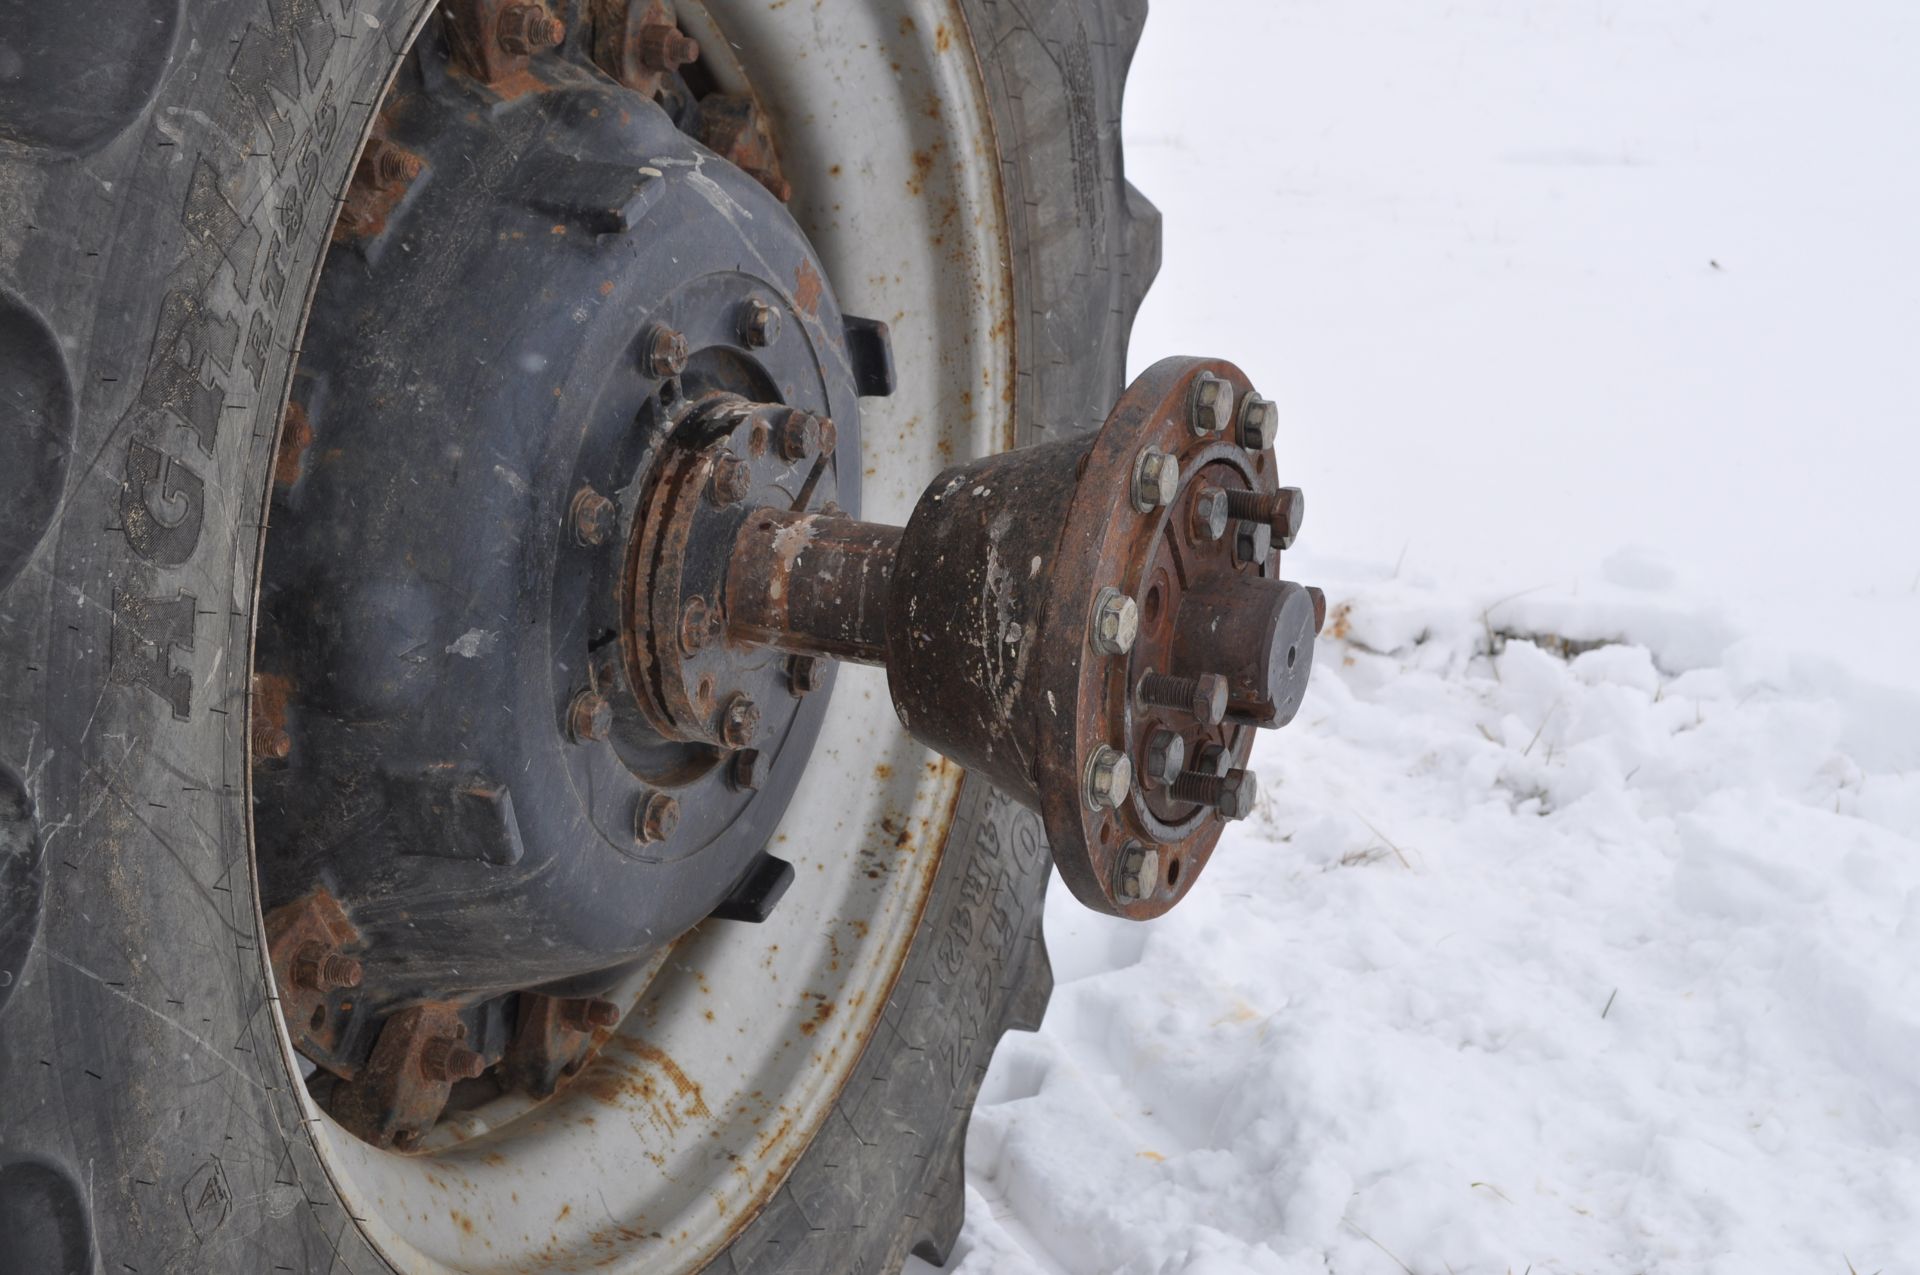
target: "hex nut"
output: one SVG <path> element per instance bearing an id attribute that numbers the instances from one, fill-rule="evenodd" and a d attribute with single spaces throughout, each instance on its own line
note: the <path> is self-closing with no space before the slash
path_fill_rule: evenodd
<path id="1" fill-rule="evenodd" d="M 1149 899 L 1157 890 L 1160 872 L 1160 859 L 1157 849 L 1131 841 L 1124 849 L 1120 857 L 1116 879 L 1116 900 L 1122 903 L 1136 903 Z"/>
<path id="2" fill-rule="evenodd" d="M 753 476 L 748 463 L 729 452 L 723 452 L 713 460 L 708 490 L 708 495 L 712 502 L 722 508 L 738 503 L 750 494 L 753 486 Z"/>
<path id="3" fill-rule="evenodd" d="M 1144 778 L 1154 784 L 1169 785 L 1184 771 L 1186 756 L 1186 742 L 1180 734 L 1166 727 L 1156 727 L 1149 732 L 1143 752 L 1141 772 Z"/>
<path id="4" fill-rule="evenodd" d="M 1092 647 L 1100 654 L 1114 656 L 1127 654 L 1133 647 L 1138 631 L 1138 607 L 1132 598 L 1111 587 L 1104 587 L 1097 594 L 1094 605 L 1091 638 Z"/>
<path id="5" fill-rule="evenodd" d="M 779 310 L 762 298 L 755 297 L 746 304 L 741 321 L 741 335 L 748 348 L 763 348 L 770 345 L 777 339 L 781 329 L 782 319 Z"/>
<path id="6" fill-rule="evenodd" d="M 771 761 L 767 754 L 761 750 L 748 748 L 733 754 L 729 764 L 728 777 L 731 786 L 740 791 L 757 791 L 764 786 L 770 772 Z"/>
<path id="7" fill-rule="evenodd" d="M 721 709 L 719 727 L 720 740 L 730 748 L 741 749 L 750 744 L 757 733 L 760 722 L 760 711 L 748 695 L 738 692 L 729 697 Z"/>
<path id="8" fill-rule="evenodd" d="M 612 532 L 618 516 L 618 510 L 614 502 L 590 486 L 584 486 L 577 492 L 571 505 L 570 518 L 574 537 L 577 543 L 586 546 L 596 546 L 604 543 Z"/>
<path id="9" fill-rule="evenodd" d="M 1242 769 L 1229 769 L 1222 778 L 1221 787 L 1214 807 L 1223 818 L 1234 820 L 1245 819 L 1251 813 L 1258 796 L 1258 779 L 1252 772 Z"/>
<path id="10" fill-rule="evenodd" d="M 569 705 L 567 717 L 569 736 L 577 743 L 606 740 L 610 736 L 613 717 L 612 704 L 606 696 L 591 688 L 583 688 L 574 695 Z"/>
<path id="11" fill-rule="evenodd" d="M 677 800 L 670 795 L 656 791 L 647 793 L 637 801 L 635 811 L 635 839 L 642 844 L 649 844 L 669 839 L 678 825 L 679 811 Z"/>
<path id="12" fill-rule="evenodd" d="M 821 444 L 820 418 L 803 410 L 795 409 L 786 413 L 775 430 L 774 446 L 781 458 L 790 462 L 800 461 L 811 455 Z"/>
<path id="13" fill-rule="evenodd" d="M 324 943 L 314 941 L 301 944 L 290 964 L 289 971 L 295 986 L 324 993 L 339 989 L 360 986 L 363 976 L 363 967 L 359 961 L 330 950 Z"/>
<path id="14" fill-rule="evenodd" d="M 1305 500 L 1303 490 L 1297 486 L 1282 487 L 1274 495 L 1274 515 L 1269 525 L 1272 530 L 1277 547 L 1283 550 L 1292 548 L 1297 539 L 1303 524 Z"/>
<path id="15" fill-rule="evenodd" d="M 419 1059 L 419 1069 L 427 1080 L 446 1082 L 476 1078 L 484 1072 L 487 1066 L 484 1056 L 464 1046 L 455 1037 L 441 1036 L 430 1039 L 423 1047 Z"/>
<path id="16" fill-rule="evenodd" d="M 1202 372 L 1193 381 L 1190 402 L 1190 425 L 1195 435 L 1204 437 L 1221 433 L 1232 419 L 1235 392 L 1231 383 L 1215 374 Z"/>
<path id="17" fill-rule="evenodd" d="M 1255 393 L 1249 393 L 1243 401 L 1239 412 L 1238 441 L 1243 448 L 1252 451 L 1263 451 L 1272 447 L 1277 437 L 1277 408 L 1274 402 Z"/>
<path id="18" fill-rule="evenodd" d="M 1235 527 L 1234 560 L 1239 565 L 1263 565 L 1270 555 L 1272 547 L 1272 529 L 1264 523 L 1238 522 Z"/>
<path id="19" fill-rule="evenodd" d="M 684 334 L 663 324 L 655 323 L 647 329 L 644 346 L 643 363 L 649 375 L 658 378 L 677 376 L 685 370 L 690 353 L 687 339 Z"/>
<path id="20" fill-rule="evenodd" d="M 1131 762 L 1123 752 L 1103 744 L 1096 747 L 1089 759 L 1085 779 L 1085 794 L 1088 805 L 1095 810 L 1116 808 L 1124 802 L 1131 788 L 1132 774 Z"/>
<path id="21" fill-rule="evenodd" d="M 597 1028 L 611 1028 L 619 1022 L 621 1015 L 619 1007 L 614 1001 L 599 998 L 573 998 L 560 1001 L 558 1016 L 561 1025 L 572 1031 L 587 1033 Z"/>
<path id="22" fill-rule="evenodd" d="M 1206 485 L 1196 492 L 1192 500 L 1193 529 L 1195 537 L 1208 541 L 1218 541 L 1224 536 L 1229 520 L 1229 505 L 1227 492 L 1216 486 Z"/>
<path id="23" fill-rule="evenodd" d="M 638 48 L 641 64 L 651 70 L 669 72 L 677 71 L 683 65 L 698 60 L 701 49 L 697 41 L 684 35 L 672 23 L 646 23 L 641 27 Z"/>
<path id="24" fill-rule="evenodd" d="M 789 690 L 797 698 L 813 693 L 824 685 L 826 676 L 825 662 L 818 657 L 795 655 L 788 658 L 786 670 Z"/>
<path id="25" fill-rule="evenodd" d="M 1195 772 L 1217 776 L 1224 776 L 1229 768 L 1231 759 L 1230 751 L 1223 745 L 1216 743 L 1207 743 L 1202 745 L 1196 754 L 1191 769 Z"/>
<path id="26" fill-rule="evenodd" d="M 1142 512 L 1149 512 L 1171 504 L 1177 495 L 1180 473 L 1177 457 L 1152 447 L 1142 451 L 1135 464 L 1132 496 L 1135 507 Z"/>
<path id="27" fill-rule="evenodd" d="M 515 4 L 502 11 L 496 21 L 495 34 L 496 43 L 505 52 L 519 56 L 561 43 L 565 32 L 564 24 L 550 14 L 542 4 Z"/>

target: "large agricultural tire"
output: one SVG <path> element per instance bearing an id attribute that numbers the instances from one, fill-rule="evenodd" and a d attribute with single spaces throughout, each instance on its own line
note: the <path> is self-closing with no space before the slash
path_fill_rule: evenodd
<path id="1" fill-rule="evenodd" d="M 0 6 L 0 1273 L 388 1271 L 342 1203 L 302 1118 L 264 967 L 251 865 L 246 738 L 253 599 L 270 467 L 308 301 L 338 202 L 383 90 L 427 11 L 420 0 L 25 0 Z M 769 1272 L 896 1270 L 909 1252 L 944 1261 L 962 1222 L 964 1129 L 982 1075 L 1005 1028 L 1038 1026 L 1052 984 L 1039 924 L 1049 865 L 1035 816 L 973 780 L 961 795 L 929 902 L 883 1017 L 818 1136 L 715 1267 Z M 1122 176 L 1119 126 L 1123 77 L 1145 17 L 1145 0 L 961 0 L 993 113 L 1013 265 L 1015 409 L 1023 442 L 1098 425 L 1119 391 L 1132 316 L 1158 264 L 1158 217 Z"/>

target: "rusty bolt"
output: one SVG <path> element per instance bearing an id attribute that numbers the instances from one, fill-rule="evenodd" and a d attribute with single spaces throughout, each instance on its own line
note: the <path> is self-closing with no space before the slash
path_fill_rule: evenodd
<path id="1" fill-rule="evenodd" d="M 781 457 L 790 462 L 805 459 L 821 445 L 821 418 L 803 410 L 796 409 L 786 413 L 776 429 L 774 441 L 776 450 Z"/>
<path id="2" fill-rule="evenodd" d="M 782 320 L 779 310 L 762 298 L 756 297 L 747 303 L 741 321 L 741 334 L 748 348 L 763 348 L 770 345 L 778 338 Z"/>
<path id="3" fill-rule="evenodd" d="M 1272 447 L 1277 436 L 1277 408 L 1274 401 L 1250 392 L 1241 405 L 1239 415 L 1238 440 L 1241 446 L 1252 451 L 1263 451 Z"/>
<path id="4" fill-rule="evenodd" d="M 290 974 L 295 985 L 305 989 L 324 993 L 339 989 L 359 986 L 363 976 L 363 967 L 359 961 L 329 950 L 325 944 L 316 941 L 303 944 L 296 952 L 290 966 Z"/>
<path id="5" fill-rule="evenodd" d="M 1140 680 L 1137 697 L 1147 706 L 1188 713 L 1206 726 L 1218 725 L 1224 718 L 1228 695 L 1228 683 L 1222 675 L 1207 673 L 1190 678 L 1150 672 Z"/>
<path id="6" fill-rule="evenodd" d="M 1233 518 L 1241 521 L 1263 523 L 1270 529 L 1272 540 L 1283 550 L 1292 547 L 1300 531 L 1304 517 L 1304 493 L 1299 487 L 1285 487 L 1269 493 L 1236 490 L 1228 493 L 1228 506 Z"/>
<path id="7" fill-rule="evenodd" d="M 1230 766 L 1231 756 L 1227 748 L 1217 743 L 1206 743 L 1198 750 L 1191 771 L 1207 775 L 1224 775 Z"/>
<path id="8" fill-rule="evenodd" d="M 697 594 L 686 599 L 682 608 L 681 645 L 684 652 L 690 655 L 697 653 L 708 645 L 713 633 L 713 616 L 705 598 Z"/>
<path id="9" fill-rule="evenodd" d="M 617 519 L 618 510 L 615 503 L 590 486 L 583 486 L 576 494 L 571 504 L 570 520 L 574 537 L 581 545 L 592 546 L 603 544 L 611 532 Z"/>
<path id="10" fill-rule="evenodd" d="M 1252 773 L 1243 769 L 1230 769 L 1222 776 L 1189 771 L 1181 775 L 1173 785 L 1172 796 L 1178 800 L 1211 807 L 1226 819 L 1238 820 L 1246 818 L 1251 812 L 1258 793 L 1258 781 Z"/>
<path id="11" fill-rule="evenodd" d="M 735 789 L 743 791 L 757 791 L 765 784 L 770 771 L 770 759 L 762 750 L 748 748 L 734 753 L 729 764 L 728 775 L 729 782 Z"/>
<path id="12" fill-rule="evenodd" d="M 1201 372 L 1192 383 L 1190 406 L 1190 425 L 1195 434 L 1203 437 L 1221 433 L 1232 419 L 1234 400 L 1234 390 L 1231 383 L 1213 373 Z"/>
<path id="13" fill-rule="evenodd" d="M 1111 587 L 1103 587 L 1094 602 L 1091 644 L 1097 652 L 1104 655 L 1124 655 L 1132 649 L 1138 632 L 1138 607 L 1132 598 Z"/>
<path id="14" fill-rule="evenodd" d="M 748 464 L 730 452 L 723 451 L 714 460 L 707 494 L 713 503 L 723 508 L 738 503 L 750 494 L 753 484 L 753 475 Z"/>
<path id="15" fill-rule="evenodd" d="M 1157 726 L 1149 732 L 1143 752 L 1141 774 L 1154 784 L 1171 784 L 1183 773 L 1186 755 L 1185 741 L 1180 734 L 1168 728 Z"/>
<path id="16" fill-rule="evenodd" d="M 1142 512 L 1150 512 L 1171 503 L 1176 496 L 1180 477 L 1179 465 L 1176 457 L 1157 449 L 1150 448 L 1142 451 L 1135 464 L 1132 496 L 1135 507 Z"/>
<path id="17" fill-rule="evenodd" d="M 285 729 L 255 718 L 250 731 L 250 740 L 255 761 L 266 760 L 278 761 L 285 760 L 291 753 L 291 736 Z"/>
<path id="18" fill-rule="evenodd" d="M 677 800 L 670 795 L 656 791 L 647 793 L 635 803 L 635 837 L 639 843 L 648 844 L 669 839 L 677 826 L 679 809 Z"/>
<path id="19" fill-rule="evenodd" d="M 688 341 L 684 334 L 666 325 L 655 323 L 647 329 L 643 359 L 645 368 L 650 376 L 661 378 L 680 375 L 685 369 L 689 356 Z"/>
<path id="20" fill-rule="evenodd" d="M 618 1005 L 614 1001 L 598 998 L 576 998 L 564 1000 L 560 1004 L 558 1015 L 561 1025 L 573 1031 L 584 1033 L 590 1032 L 596 1028 L 610 1028 L 619 1022 L 621 1015 Z"/>
<path id="21" fill-rule="evenodd" d="M 786 669 L 788 686 L 793 696 L 802 697 L 819 689 L 824 685 L 826 672 L 825 662 L 818 657 L 797 655 L 789 657 Z"/>
<path id="22" fill-rule="evenodd" d="M 649 23 L 642 26 L 639 39 L 639 53 L 642 64 L 652 71 L 676 72 L 680 67 L 697 60 L 701 54 L 698 41 L 686 36 L 670 23 Z"/>
<path id="23" fill-rule="evenodd" d="M 377 187 L 390 188 L 403 185 L 418 176 L 422 168 L 422 159 L 387 139 L 375 137 L 369 140 L 360 160 L 356 175 Z"/>
<path id="24" fill-rule="evenodd" d="M 574 742 L 604 741 L 610 735 L 613 717 L 612 704 L 605 695 L 591 688 L 583 688 L 572 697 L 567 712 L 568 733 Z"/>
<path id="25" fill-rule="evenodd" d="M 1224 535 L 1230 516 L 1227 492 L 1219 487 L 1207 485 L 1196 491 L 1192 503 L 1194 534 L 1198 538 L 1209 541 L 1217 541 Z"/>
<path id="26" fill-rule="evenodd" d="M 760 724 L 760 711 L 748 695 L 737 692 L 727 699 L 721 710 L 719 732 L 722 742 L 734 749 L 744 748 L 752 742 Z"/>
<path id="27" fill-rule="evenodd" d="M 1131 762 L 1124 753 L 1103 744 L 1096 747 L 1089 759 L 1085 776 L 1085 797 L 1091 809 L 1116 808 L 1124 802 L 1131 788 L 1132 774 Z"/>
<path id="28" fill-rule="evenodd" d="M 446 1082 L 477 1078 L 486 1070 L 487 1062 L 481 1054 L 462 1045 L 456 1037 L 440 1036 L 430 1039 L 422 1048 L 419 1063 L 421 1072 L 428 1080 Z"/>
<path id="29" fill-rule="evenodd" d="M 1244 565 L 1259 565 L 1266 562 L 1272 547 L 1272 531 L 1266 523 L 1238 522 L 1235 528 L 1234 551 L 1235 562 Z"/>
<path id="30" fill-rule="evenodd" d="M 515 4 L 501 11 L 496 22 L 495 38 L 500 50 L 513 55 L 524 55 L 559 44 L 565 33 L 564 24 L 539 4 Z"/>
<path id="31" fill-rule="evenodd" d="M 1118 864 L 1116 897 L 1122 903 L 1140 902 L 1151 896 L 1157 888 L 1159 877 L 1159 855 L 1157 850 L 1137 842 L 1130 842 L 1123 851 Z"/>

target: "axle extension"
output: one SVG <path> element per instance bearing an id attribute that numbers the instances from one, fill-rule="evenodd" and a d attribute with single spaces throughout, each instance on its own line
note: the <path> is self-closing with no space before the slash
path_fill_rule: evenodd
<path id="1" fill-rule="evenodd" d="M 1055 861 L 1076 897 L 1095 910 L 1142 920 L 1166 911 L 1194 884 L 1224 825 L 1250 813 L 1258 786 L 1246 766 L 1256 729 L 1284 726 L 1299 710 L 1326 604 L 1320 590 L 1279 579 L 1279 552 L 1294 543 L 1305 507 L 1299 488 L 1278 486 L 1274 403 L 1256 394 L 1242 372 L 1223 361 L 1179 358 L 1160 361 L 1128 388 L 1102 427 L 1092 435 L 988 457 L 942 472 L 922 495 L 904 529 L 856 520 L 832 511 L 753 505 L 733 478 L 736 451 L 790 445 L 801 455 L 831 423 L 786 408 L 717 395 L 692 409 L 708 426 L 676 431 L 678 449 L 635 531 L 627 584 L 625 650 L 646 718 L 668 737 L 725 744 L 729 707 L 704 697 L 697 652 L 708 644 L 788 651 L 795 676 L 808 677 L 821 658 L 884 666 L 895 710 L 914 737 L 984 775 L 1041 814 Z M 721 516 L 731 545 L 716 553 L 708 521 Z"/>

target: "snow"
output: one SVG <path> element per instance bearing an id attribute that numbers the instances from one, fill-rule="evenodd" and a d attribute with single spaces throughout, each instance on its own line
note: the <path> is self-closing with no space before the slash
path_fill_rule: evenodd
<path id="1" fill-rule="evenodd" d="M 1900 1272 L 1920 1267 L 1920 673 L 1920 236 L 1920 6 L 1853 0 L 1815 8 L 1776 1 L 1161 0 L 1137 60 L 1127 111 L 1130 177 L 1166 211 L 1166 268 L 1135 333 L 1135 367 L 1167 351 L 1231 356 L 1283 405 L 1282 458 L 1312 499 L 1290 575 L 1326 587 L 1335 605 L 1302 719 L 1260 744 L 1261 808 L 1230 831 L 1189 900 L 1150 926 L 1092 916 L 1056 885 L 1045 918 L 1059 985 L 1042 1031 L 1005 1038 L 969 1130 L 969 1221 L 949 1270 L 1143 1275 Z"/>

